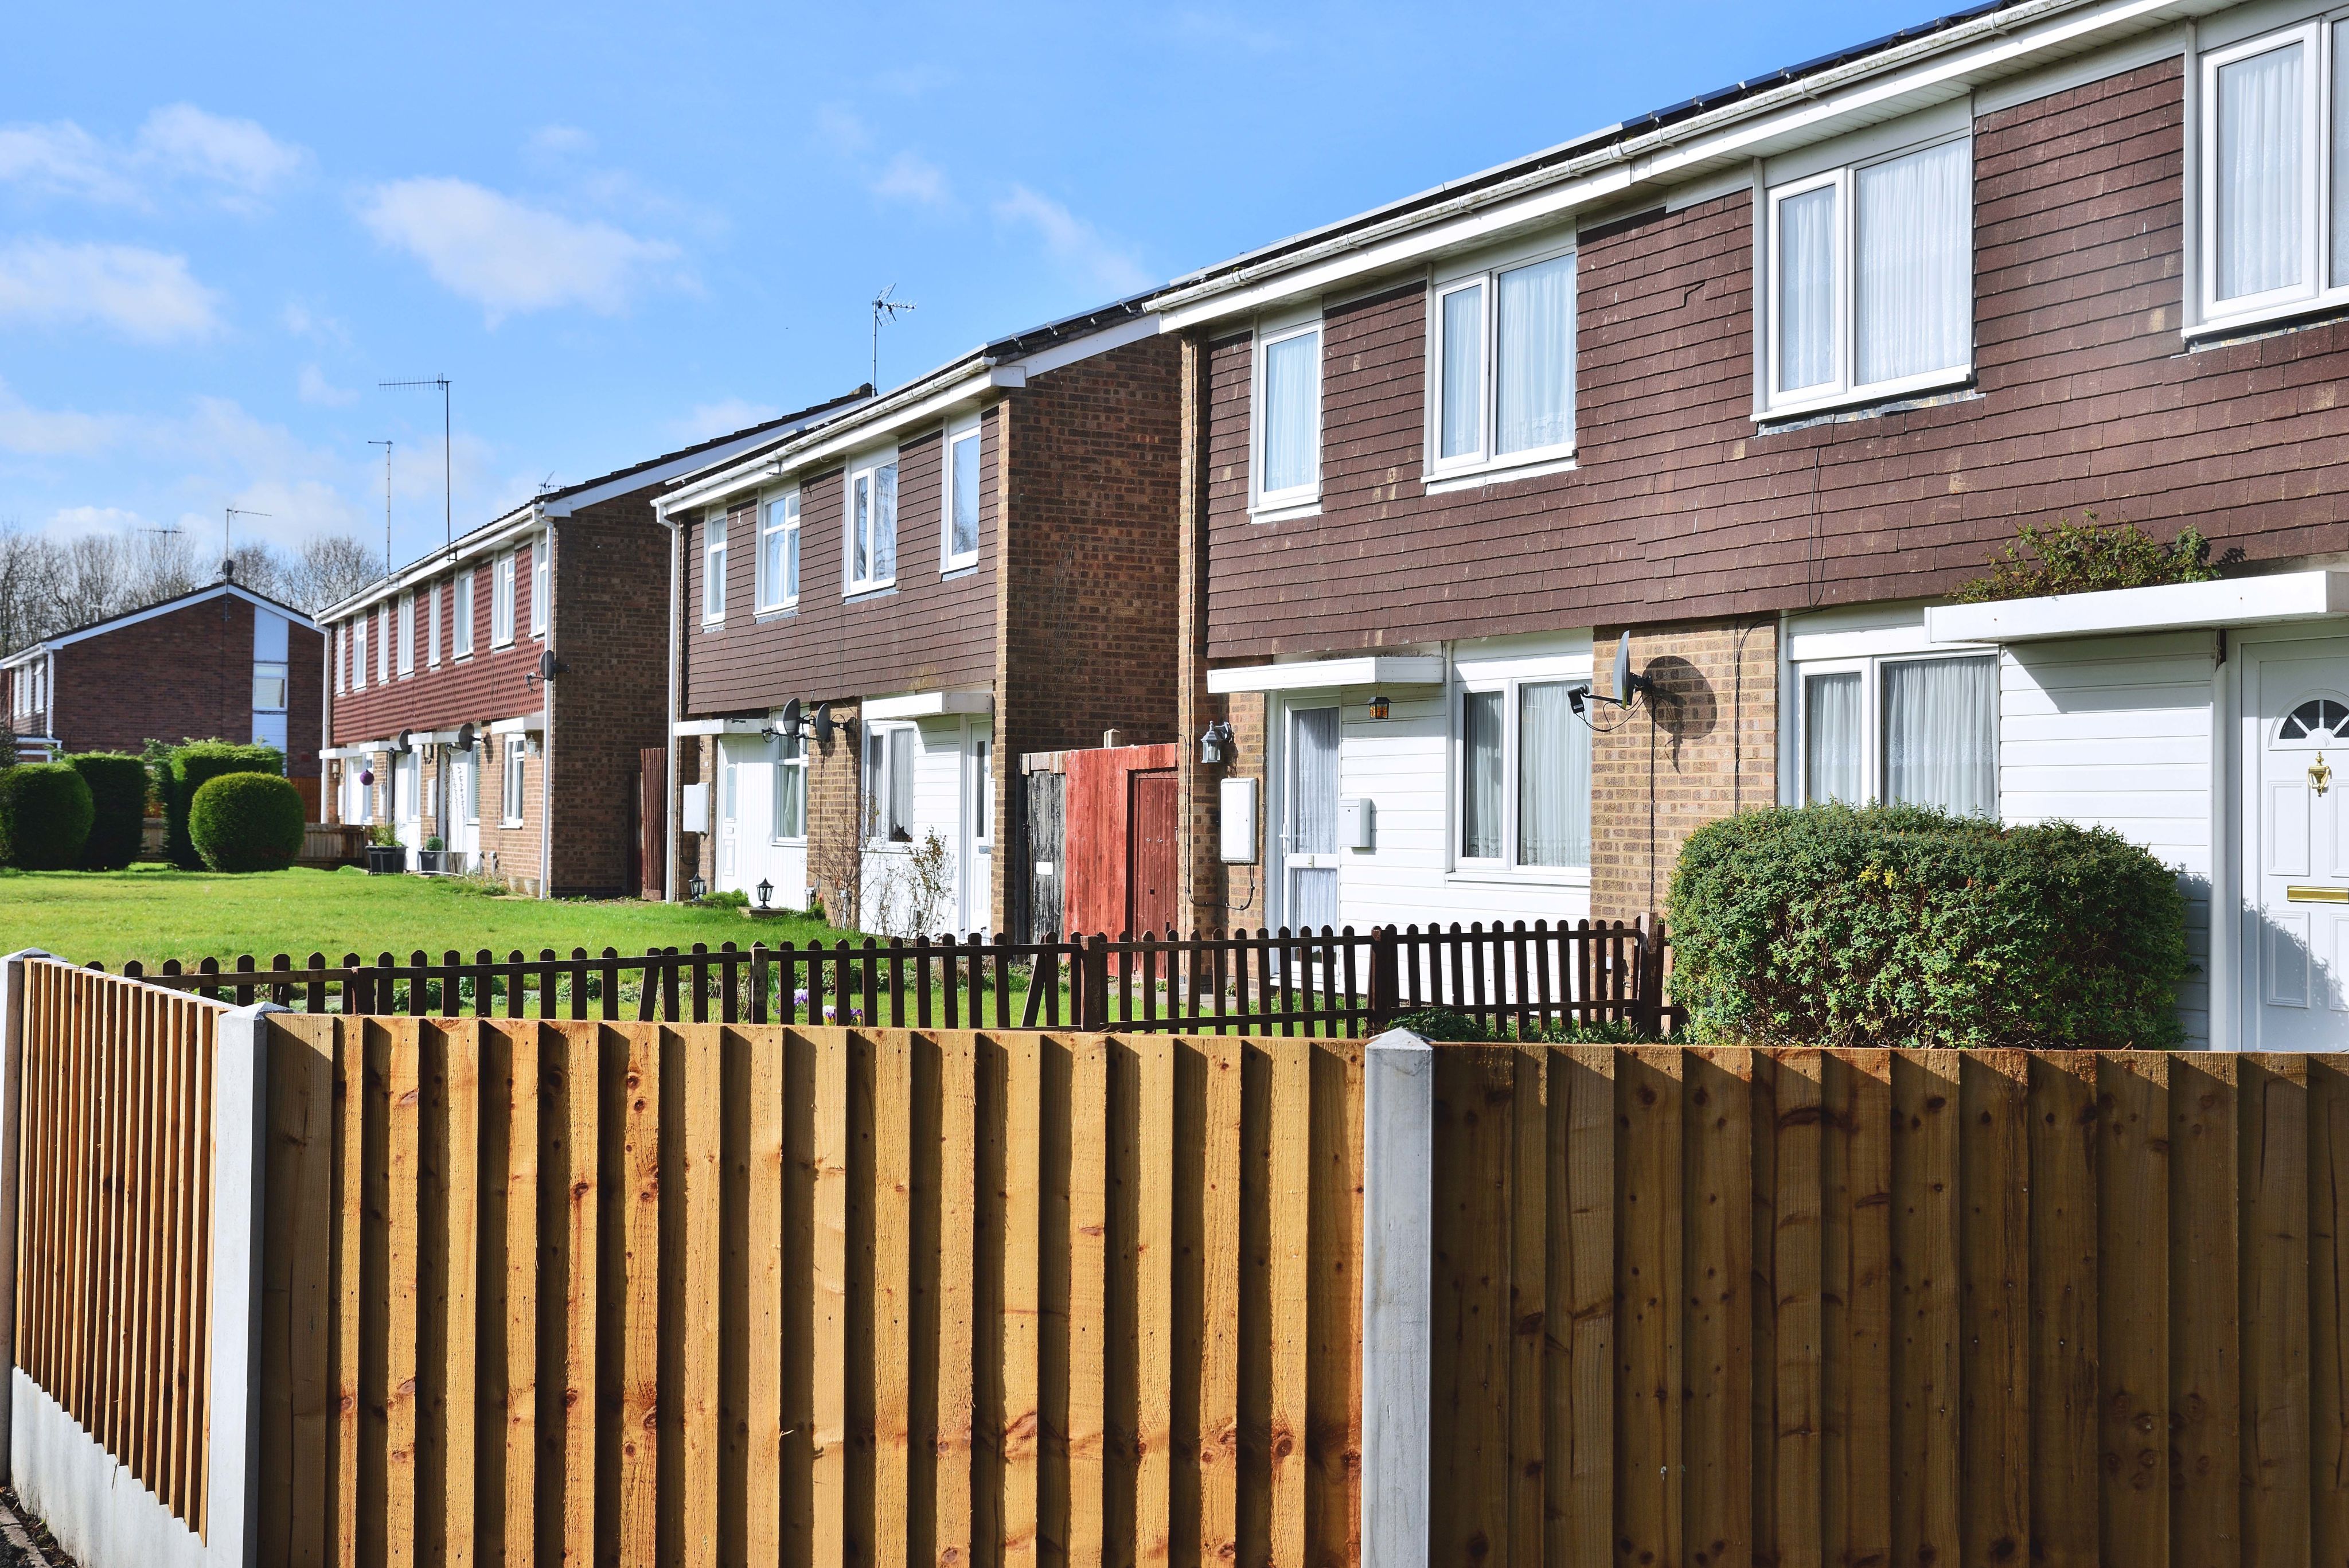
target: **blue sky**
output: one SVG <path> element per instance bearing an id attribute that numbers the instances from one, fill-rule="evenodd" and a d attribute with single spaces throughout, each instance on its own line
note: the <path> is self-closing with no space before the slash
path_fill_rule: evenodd
<path id="1" fill-rule="evenodd" d="M 1771 7 L 1724 4 L 1094 7 L 1009 1 L 986 5 L 19 6 L 0 79 L 0 517 L 54 530 L 220 525 L 226 504 L 273 514 L 238 528 L 281 540 L 331 527 L 381 540 L 384 468 L 370 438 L 394 440 L 395 553 L 404 560 L 440 540 L 442 478 L 438 394 L 378 389 L 379 380 L 447 374 L 455 383 L 457 529 L 479 523 L 544 482 L 570 483 L 852 388 L 867 376 L 870 297 L 885 284 L 919 308 L 883 330 L 885 387 L 975 345 L 1634 114 L 1931 16 L 1831 0 Z"/>

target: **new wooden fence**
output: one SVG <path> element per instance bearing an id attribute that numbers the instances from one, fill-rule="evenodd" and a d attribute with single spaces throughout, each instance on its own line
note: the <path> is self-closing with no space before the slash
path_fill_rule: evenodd
<path id="1" fill-rule="evenodd" d="M 151 976 L 134 961 L 124 972 L 206 996 L 347 1014 L 458 1015 L 684 1022 L 885 1024 L 889 1027 L 1072 1028 L 1198 1033 L 1366 1036 L 1401 1014 L 1437 1006 L 1464 1015 L 1486 1032 L 1528 1038 L 1580 1024 L 1621 1024 L 1658 1035 L 1674 1015 L 1664 1000 L 1665 940 L 1660 921 L 1636 921 L 1320 929 L 1011 941 L 955 937 L 661 949 L 643 955 L 494 951 L 381 954 L 371 964 L 353 951 L 333 965 L 323 953 L 203 961 L 190 971 L 172 960 Z"/>
<path id="2" fill-rule="evenodd" d="M 1359 1559 L 1361 1045 L 1342 1041 L 285 1015 L 272 1021 L 261 1388 L 262 1563 L 567 1561 L 625 1563 L 1349 1563 Z"/>
<path id="3" fill-rule="evenodd" d="M 200 1534 L 205 1532 L 209 1447 L 213 1050 L 221 1006 L 55 963 L 26 964 L 18 1089 L 8 1096 L 19 1114 L 14 1363 L 177 1518 Z"/>

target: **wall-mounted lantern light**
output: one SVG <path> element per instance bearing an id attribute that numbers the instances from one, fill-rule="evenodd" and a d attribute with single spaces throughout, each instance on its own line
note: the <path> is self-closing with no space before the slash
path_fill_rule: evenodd
<path id="1" fill-rule="evenodd" d="M 688 881 L 688 889 L 690 901 L 698 903 L 702 900 L 708 890 L 706 879 L 697 873 Z"/>
<path id="2" fill-rule="evenodd" d="M 1378 722 L 1385 722 L 1390 718 L 1391 700 L 1386 694 L 1374 694 L 1370 700 L 1368 706 L 1369 719 Z"/>
<path id="3" fill-rule="evenodd" d="M 1222 765 L 1226 762 L 1235 747 L 1234 732 L 1226 721 L 1219 719 L 1209 722 L 1200 742 L 1200 763 L 1206 766 Z"/>

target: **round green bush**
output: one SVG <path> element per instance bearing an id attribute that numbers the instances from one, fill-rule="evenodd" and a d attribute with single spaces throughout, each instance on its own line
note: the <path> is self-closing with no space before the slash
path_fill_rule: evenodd
<path id="1" fill-rule="evenodd" d="M 91 829 L 95 811 L 90 788 L 78 772 L 64 763 L 18 765 L 0 771 L 0 863 L 29 870 L 62 870 L 78 867 Z"/>
<path id="2" fill-rule="evenodd" d="M 109 870 L 127 868 L 140 854 L 150 776 L 142 758 L 120 753 L 82 753 L 63 758 L 88 784 L 94 804 L 94 820 L 79 862 L 83 869 Z"/>
<path id="3" fill-rule="evenodd" d="M 273 747 L 212 741 L 191 741 L 170 750 L 163 793 L 166 814 L 166 857 L 184 869 L 196 869 L 204 863 L 191 836 L 189 817 L 194 794 L 212 778 L 239 773 L 285 774 L 284 754 Z"/>
<path id="4" fill-rule="evenodd" d="M 206 867 L 223 873 L 285 869 L 301 853 L 306 815 L 298 791 L 289 780 L 273 774 L 240 773 L 213 777 L 195 791 L 189 811 L 189 834 Z"/>
<path id="5" fill-rule="evenodd" d="M 1696 1038 L 1770 1044 L 2166 1049 L 2180 1043 L 2177 989 L 2190 971 L 2178 873 L 2109 830 L 2059 823 L 2013 827 L 1920 807 L 1822 805 L 1745 813 L 1709 825 L 1690 837 L 1672 878 L 1669 907 L 1675 1000 L 1688 1008 Z"/>

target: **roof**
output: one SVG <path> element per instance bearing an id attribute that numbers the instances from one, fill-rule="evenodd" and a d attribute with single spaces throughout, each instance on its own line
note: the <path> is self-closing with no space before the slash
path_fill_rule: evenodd
<path id="1" fill-rule="evenodd" d="M 212 584 L 36 639 L 0 660 L 0 667 L 12 667 L 30 661 L 34 657 L 224 595 L 239 598 L 278 614 L 307 630 L 317 631 L 317 625 L 306 613 L 224 578 Z"/>
<path id="2" fill-rule="evenodd" d="M 320 612 L 321 620 L 337 619 L 398 590 L 409 581 L 435 574 L 459 560 L 502 542 L 504 535 L 543 516 L 567 516 L 577 507 L 659 483 L 675 473 L 691 472 L 698 460 L 713 453 L 730 454 L 760 441 L 790 434 L 870 400 L 874 389 L 868 384 L 815 405 L 667 452 L 587 480 L 542 493 L 436 549 L 417 557 Z"/>

